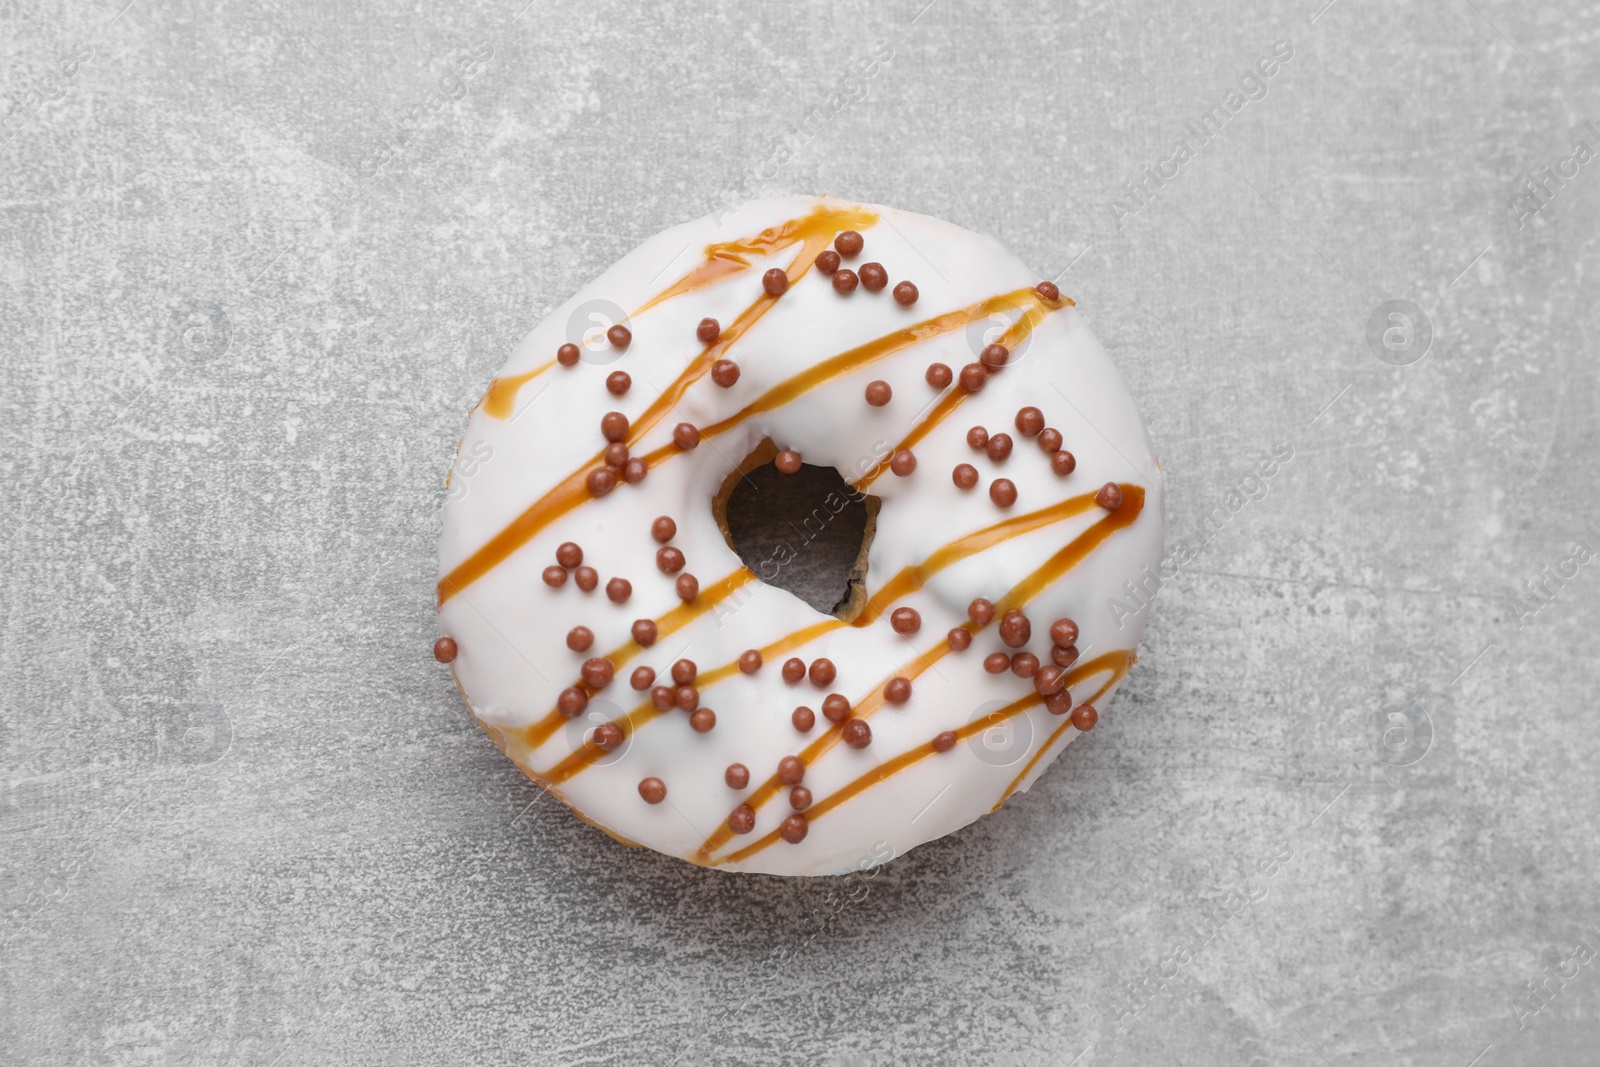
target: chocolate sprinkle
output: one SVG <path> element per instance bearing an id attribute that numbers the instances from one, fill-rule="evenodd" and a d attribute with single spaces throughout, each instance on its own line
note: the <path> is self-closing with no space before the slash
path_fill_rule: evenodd
<path id="1" fill-rule="evenodd" d="M 557 709 L 564 717 L 571 718 L 575 717 L 586 708 L 588 701 L 588 696 L 582 689 L 575 687 L 568 687 L 558 696 Z"/>
<path id="2" fill-rule="evenodd" d="M 831 249 L 826 249 L 818 254 L 815 260 L 815 265 L 820 273 L 830 275 L 840 268 L 841 258 L 837 252 Z"/>
<path id="3" fill-rule="evenodd" d="M 837 673 L 835 666 L 828 658 L 819 658 L 811 662 L 808 674 L 812 684 L 818 688 L 825 688 L 835 680 Z"/>
<path id="4" fill-rule="evenodd" d="M 931 744 L 934 751 L 942 753 L 951 750 L 956 744 L 958 740 L 957 734 L 953 731 L 946 730 L 936 735 L 932 740 Z"/>
<path id="5" fill-rule="evenodd" d="M 901 705 L 909 701 L 912 691 L 911 682 L 903 677 L 896 677 L 889 680 L 885 687 L 885 698 L 889 704 Z"/>
<path id="6" fill-rule="evenodd" d="M 1010 664 L 1012 673 L 1021 678 L 1026 679 L 1033 678 L 1038 672 L 1040 668 L 1040 663 L 1037 657 L 1027 652 L 1020 652 L 1012 655 Z"/>
<path id="7" fill-rule="evenodd" d="M 925 377 L 928 384 L 934 388 L 942 390 L 950 385 L 953 379 L 953 373 L 948 365 L 941 363 L 933 363 L 928 367 Z"/>
<path id="8" fill-rule="evenodd" d="M 659 543 L 664 544 L 671 541 L 676 533 L 676 525 L 674 520 L 668 516 L 662 515 L 653 520 L 651 528 L 652 538 Z"/>
<path id="9" fill-rule="evenodd" d="M 1031 638 L 1031 623 L 1021 611 L 1013 609 L 1007 612 L 999 623 L 998 630 L 1002 642 L 1012 648 L 1023 648 Z"/>
<path id="10" fill-rule="evenodd" d="M 653 686 L 656 676 L 654 669 L 648 666 L 640 666 L 633 671 L 630 680 L 630 687 L 636 691 L 644 691 L 649 689 Z"/>
<path id="11" fill-rule="evenodd" d="M 692 729 L 699 733 L 707 733 L 716 726 L 716 714 L 711 708 L 701 707 L 690 713 L 690 724 Z"/>
<path id="12" fill-rule="evenodd" d="M 841 730 L 841 739 L 852 748 L 863 749 L 870 744 L 872 737 L 871 728 L 864 719 L 853 718 L 845 722 Z"/>
<path id="13" fill-rule="evenodd" d="M 676 447 L 685 451 L 694 449 L 700 441 L 700 432 L 692 423 L 682 422 L 675 426 L 673 432 L 673 442 Z"/>
<path id="14" fill-rule="evenodd" d="M 886 381 L 876 380 L 867 385 L 865 391 L 866 402 L 871 406 L 882 407 L 888 404 L 892 397 L 892 389 Z"/>
<path id="15" fill-rule="evenodd" d="M 657 777 L 648 777 L 640 781 L 638 788 L 639 793 L 646 803 L 654 805 L 662 802 L 667 797 L 667 789 L 663 781 Z"/>
<path id="16" fill-rule="evenodd" d="M 656 562 L 659 569 L 666 574 L 675 574 L 682 570 L 686 562 L 684 555 L 680 550 L 672 546 L 667 546 L 658 550 L 656 554 Z"/>
<path id="17" fill-rule="evenodd" d="M 979 626 L 986 626 L 994 617 L 994 604 L 985 598 L 977 598 L 969 603 L 967 610 L 968 618 L 975 624 Z"/>
<path id="18" fill-rule="evenodd" d="M 784 662 L 781 668 L 781 676 L 785 682 L 792 685 L 800 682 L 806 675 L 806 666 L 803 660 L 796 658 L 790 658 Z"/>
<path id="19" fill-rule="evenodd" d="M 1013 440 L 1008 434 L 1001 432 L 990 436 L 985 447 L 986 453 L 991 461 L 998 463 L 1005 461 L 1011 454 L 1013 447 Z"/>
<path id="20" fill-rule="evenodd" d="M 553 565 L 543 569 L 542 578 L 545 584 L 553 588 L 559 588 L 565 584 L 568 576 L 566 569 L 557 565 Z"/>
<path id="21" fill-rule="evenodd" d="M 1014 483 L 1007 479 L 997 479 L 990 485 L 990 495 L 992 502 L 1002 509 L 1010 507 L 1016 503 L 1017 497 L 1017 491 Z"/>
<path id="22" fill-rule="evenodd" d="M 672 678 L 678 685 L 688 685 L 694 682 L 698 673 L 697 666 L 693 661 L 686 659 L 679 659 L 671 666 L 670 673 Z"/>
<path id="23" fill-rule="evenodd" d="M 1065 687 L 1066 681 L 1065 672 L 1053 665 L 1040 668 L 1033 678 L 1035 689 L 1042 695 L 1048 697 L 1060 692 Z"/>
<path id="24" fill-rule="evenodd" d="M 861 252 L 864 246 L 864 239 L 859 232 L 852 230 L 846 230 L 837 235 L 833 243 L 834 247 L 843 258 L 848 259 L 853 258 Z"/>
<path id="25" fill-rule="evenodd" d="M 1058 286 L 1053 281 L 1040 281 L 1035 288 L 1039 295 L 1048 301 L 1054 302 L 1060 300 L 1060 294 Z"/>
<path id="26" fill-rule="evenodd" d="M 577 345 L 569 342 L 561 345 L 557 350 L 557 360 L 563 367 L 570 367 L 575 365 L 581 357 L 581 350 Z"/>
<path id="27" fill-rule="evenodd" d="M 896 284 L 893 290 L 893 297 L 900 306 L 911 306 L 917 302 L 919 295 L 918 287 L 910 281 L 903 281 Z"/>
<path id="28" fill-rule="evenodd" d="M 610 442 L 622 442 L 627 435 L 630 424 L 626 416 L 619 412 L 608 412 L 601 418 L 600 427 L 604 438 Z"/>
<path id="29" fill-rule="evenodd" d="M 696 330 L 696 336 L 698 340 L 707 345 L 714 343 L 720 335 L 720 324 L 715 318 L 705 317 L 698 323 Z"/>
<path id="30" fill-rule="evenodd" d="M 563 542 L 557 549 L 555 555 L 558 563 L 567 568 L 575 568 L 583 562 L 583 552 L 580 546 L 574 542 Z"/>
<path id="31" fill-rule="evenodd" d="M 890 620 L 892 628 L 899 634 L 914 634 L 920 629 L 921 623 L 920 615 L 915 609 L 908 607 L 896 608 L 892 613 Z"/>
<path id="32" fill-rule="evenodd" d="M 779 472 L 786 474 L 793 474 L 798 472 L 802 465 L 802 458 L 799 452 L 792 450 L 784 450 L 777 453 L 774 463 Z"/>
<path id="33" fill-rule="evenodd" d="M 658 636 L 658 628 L 654 621 L 647 619 L 638 619 L 631 625 L 631 635 L 636 643 L 643 647 L 652 647 L 656 641 Z"/>
<path id="34" fill-rule="evenodd" d="M 914 453 L 909 450 L 902 449 L 894 453 L 890 461 L 890 469 L 896 476 L 903 477 L 909 476 L 916 469 L 916 459 Z"/>
<path id="35" fill-rule="evenodd" d="M 596 727 L 591 738 L 594 745 L 604 751 L 613 751 L 622 745 L 624 736 L 620 726 L 612 722 L 607 722 Z"/>
<path id="36" fill-rule="evenodd" d="M 631 583 L 625 579 L 618 577 L 608 581 L 606 587 L 606 596 L 614 603 L 621 604 L 626 602 L 631 595 Z"/>
<path id="37" fill-rule="evenodd" d="M 750 649 L 741 654 L 738 661 L 738 668 L 741 673 L 748 675 L 752 675 L 758 672 L 763 663 L 762 655 L 758 650 Z"/>
<path id="38" fill-rule="evenodd" d="M 574 573 L 574 582 L 582 592 L 592 592 L 598 585 L 598 573 L 594 568 L 585 565 L 577 568 Z"/>
<path id="39" fill-rule="evenodd" d="M 1097 491 L 1095 498 L 1096 503 L 1107 510 L 1115 511 L 1121 507 L 1123 502 L 1123 493 L 1121 488 L 1117 483 L 1108 482 Z"/>
<path id="40" fill-rule="evenodd" d="M 1044 417 L 1042 412 L 1038 407 L 1026 406 L 1019 410 L 1015 418 L 1015 425 L 1018 431 L 1025 436 L 1036 436 L 1044 427 Z"/>
<path id="41" fill-rule="evenodd" d="M 993 674 L 998 674 L 1007 671 L 1010 666 L 1010 656 L 1003 652 L 998 651 L 988 655 L 985 659 L 983 665 L 986 672 Z"/>
<path id="42" fill-rule="evenodd" d="M 750 779 L 750 772 L 746 766 L 737 762 L 729 765 L 725 771 L 724 780 L 728 787 L 737 790 L 741 790 L 747 787 Z"/>
<path id="43" fill-rule="evenodd" d="M 807 733 L 813 728 L 815 721 L 815 713 L 811 708 L 804 706 L 797 706 L 792 714 L 791 719 L 792 724 L 799 733 Z"/>
<path id="44" fill-rule="evenodd" d="M 798 785 L 790 790 L 789 801 L 791 808 L 796 811 L 802 811 L 810 807 L 813 801 L 812 794 L 808 787 Z"/>
<path id="45" fill-rule="evenodd" d="M 842 268 L 832 274 L 832 286 L 836 292 L 842 295 L 848 295 L 854 292 L 859 283 L 859 278 L 855 272 L 847 268 Z"/>
<path id="46" fill-rule="evenodd" d="M 881 291 L 888 284 L 888 273 L 880 263 L 870 262 L 862 265 L 860 269 L 860 276 L 862 283 L 867 290 L 873 292 Z"/>
<path id="47" fill-rule="evenodd" d="M 980 363 L 991 373 L 997 372 L 1007 364 L 1011 352 L 1004 344 L 994 343 L 985 347 L 980 355 Z"/>
<path id="48" fill-rule="evenodd" d="M 970 363 L 963 367 L 959 375 L 961 387 L 969 393 L 974 393 L 981 390 L 986 380 L 986 373 L 981 363 Z"/>
<path id="49" fill-rule="evenodd" d="M 1077 624 L 1071 618 L 1060 618 L 1051 623 L 1049 631 L 1052 642 L 1059 646 L 1070 646 L 1075 644 L 1080 632 Z"/>
<path id="50" fill-rule="evenodd" d="M 632 336 L 630 328 L 617 323 L 608 329 L 606 335 L 608 340 L 613 347 L 624 349 L 631 343 Z"/>
<path id="51" fill-rule="evenodd" d="M 764 290 L 769 294 L 775 296 L 781 296 L 786 290 L 788 286 L 788 279 L 785 271 L 779 268 L 771 268 L 764 273 L 762 280 Z"/>
<path id="52" fill-rule="evenodd" d="M 1068 476 L 1075 470 L 1076 464 L 1075 456 L 1069 451 L 1063 450 L 1052 453 L 1050 459 L 1052 470 L 1059 476 Z"/>
<path id="53" fill-rule="evenodd" d="M 723 388 L 730 388 L 737 382 L 740 376 L 740 366 L 732 360 L 723 359 L 715 361 L 711 370 L 711 378 L 716 385 Z"/>
<path id="54" fill-rule="evenodd" d="M 978 484 L 979 478 L 978 471 L 972 465 L 964 463 L 958 465 L 953 469 L 952 478 L 956 487 L 962 490 L 970 490 Z"/>
<path id="55" fill-rule="evenodd" d="M 828 694 L 822 702 L 822 715 L 831 722 L 837 723 L 842 722 L 850 715 L 851 705 L 847 698 L 840 694 Z"/>
<path id="56" fill-rule="evenodd" d="M 785 784 L 796 785 L 801 782 L 805 774 L 806 768 L 804 762 L 797 757 L 791 755 L 783 758 L 779 761 L 776 774 L 778 779 Z"/>
<path id="57" fill-rule="evenodd" d="M 1060 450 L 1064 442 L 1062 435 L 1057 429 L 1047 428 L 1041 431 L 1038 437 L 1039 447 L 1048 454 L 1052 454 Z"/>
<path id="58" fill-rule="evenodd" d="M 735 834 L 746 834 L 752 831 L 755 825 L 756 815 L 754 809 L 747 804 L 742 804 L 730 813 L 726 824 Z"/>
<path id="59" fill-rule="evenodd" d="M 619 397 L 625 395 L 631 387 L 631 376 L 623 371 L 616 371 L 607 376 L 606 387 L 611 394 Z"/>
<path id="60" fill-rule="evenodd" d="M 973 634 L 964 627 L 958 626 L 950 629 L 947 635 L 947 642 L 953 651 L 964 651 L 970 646 Z"/>
<path id="61" fill-rule="evenodd" d="M 1092 705 L 1084 704 L 1073 710 L 1071 714 L 1071 722 L 1076 729 L 1085 732 L 1093 729 L 1097 722 L 1098 713 Z"/>
<path id="62" fill-rule="evenodd" d="M 586 684 L 595 689 L 602 689 L 609 685 L 614 678 L 615 666 L 607 657 L 594 657 L 585 661 L 580 671 L 582 677 Z"/>
<path id="63" fill-rule="evenodd" d="M 688 603 L 693 602 L 699 594 L 699 582 L 692 574 L 684 573 L 677 578 L 675 585 L 677 594 L 683 602 Z"/>
<path id="64" fill-rule="evenodd" d="M 804 816 L 795 814 L 787 817 L 780 825 L 779 831 L 784 841 L 790 844 L 798 844 L 804 840 L 808 832 L 808 824 Z"/>
<path id="65" fill-rule="evenodd" d="M 566 644 L 569 649 L 576 652 L 586 652 L 594 643 L 594 634 L 589 628 L 581 625 L 572 628 L 566 636 Z"/>
<path id="66" fill-rule="evenodd" d="M 457 657 L 458 651 L 457 643 L 451 637 L 441 637 L 434 643 L 433 654 L 436 660 L 441 663 L 450 663 Z"/>

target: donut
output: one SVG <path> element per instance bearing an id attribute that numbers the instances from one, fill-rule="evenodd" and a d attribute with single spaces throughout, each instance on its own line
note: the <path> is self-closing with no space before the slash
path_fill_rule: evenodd
<path id="1" fill-rule="evenodd" d="M 822 197 L 764 199 L 664 231 L 624 257 L 525 336 L 471 413 L 451 469 L 442 514 L 436 658 L 448 664 L 471 715 L 531 780 L 617 840 L 725 871 L 824 876 L 871 867 L 967 825 L 1027 788 L 1077 735 L 1092 729 L 1130 669 L 1159 579 L 1163 548 L 1162 475 L 1133 398 L 1074 302 L 991 239 L 922 214 Z M 762 559 L 742 559 L 727 517 L 754 474 L 777 486 L 815 476 L 838 484 L 824 504 L 777 533 L 781 546 Z M 861 552 L 836 603 L 810 603 L 784 586 L 817 532 L 863 516 Z"/>

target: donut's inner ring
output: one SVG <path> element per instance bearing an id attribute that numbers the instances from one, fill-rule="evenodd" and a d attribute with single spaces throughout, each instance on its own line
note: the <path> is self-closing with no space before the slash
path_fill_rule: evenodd
<path id="1" fill-rule="evenodd" d="M 835 468 L 804 464 L 793 475 L 779 472 L 773 462 L 778 450 L 770 438 L 764 439 L 729 474 L 712 501 L 712 515 L 728 545 L 764 583 L 786 590 L 819 611 L 850 623 L 860 615 L 869 598 L 866 583 L 869 550 L 874 536 L 880 499 L 853 489 Z"/>

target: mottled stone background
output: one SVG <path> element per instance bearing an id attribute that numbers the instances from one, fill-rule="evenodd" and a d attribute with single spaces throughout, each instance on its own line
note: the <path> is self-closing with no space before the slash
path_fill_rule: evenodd
<path id="1" fill-rule="evenodd" d="M 1114 2 L 665 3 L 0 0 L 0 315 L 4 641 L 0 649 L 0 1061 L 21 1064 L 811 1063 L 1561 1065 L 1593 1063 L 1600 1043 L 1596 695 L 1600 673 L 1600 380 L 1596 273 L 1600 268 L 1600 6 L 1501 0 Z M 1169 476 L 1171 537 L 1191 550 L 1169 573 L 1138 669 L 1097 730 L 1004 812 L 858 880 L 743 879 L 620 848 L 537 793 L 471 722 L 432 658 L 436 526 L 445 470 L 466 412 L 511 347 L 543 314 L 649 233 L 759 189 L 825 192 L 929 212 L 998 236 L 1080 302 L 1138 394 Z M 1219 104 L 1279 41 L 1293 52 L 1203 147 L 1188 124 Z M 1276 447 L 1294 451 L 1270 481 L 1251 476 Z"/>

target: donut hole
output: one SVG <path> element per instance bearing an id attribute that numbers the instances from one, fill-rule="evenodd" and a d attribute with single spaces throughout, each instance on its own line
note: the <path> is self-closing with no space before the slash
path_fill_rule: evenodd
<path id="1" fill-rule="evenodd" d="M 752 451 L 729 477 L 713 502 L 713 514 L 731 550 L 765 583 L 787 591 L 820 612 L 851 622 L 865 608 L 867 556 L 875 528 L 880 499 L 855 491 L 836 468 L 805 463 L 793 474 L 782 474 L 772 461 L 778 450 L 768 438 Z"/>

